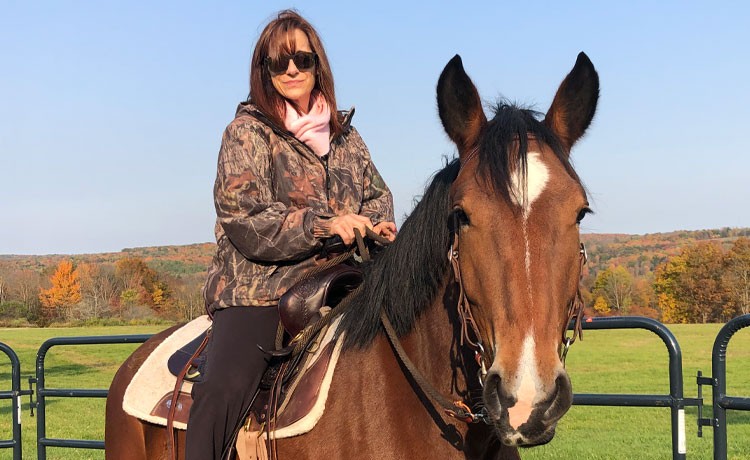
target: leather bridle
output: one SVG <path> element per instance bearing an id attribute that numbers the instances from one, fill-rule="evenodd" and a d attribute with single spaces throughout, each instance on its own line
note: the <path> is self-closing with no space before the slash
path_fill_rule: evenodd
<path id="1" fill-rule="evenodd" d="M 582 339 L 582 324 L 584 308 L 584 304 L 581 293 L 581 281 L 583 277 L 583 269 L 588 260 L 587 252 L 584 243 L 580 241 L 579 260 L 579 281 L 577 291 L 568 308 L 568 316 L 562 334 L 562 344 L 560 352 L 560 358 L 564 367 L 566 362 L 566 357 L 571 345 L 576 341 L 576 337 Z M 568 336 L 567 332 L 570 328 L 571 323 L 573 323 L 572 331 L 572 335 Z"/>
<path id="2" fill-rule="evenodd" d="M 459 289 L 457 308 L 461 324 L 460 346 L 467 346 L 473 350 L 475 359 L 480 368 L 478 378 L 480 386 L 483 386 L 488 369 L 494 360 L 489 354 L 492 350 L 486 350 L 482 342 L 482 334 L 473 316 L 471 306 L 464 289 L 459 260 L 459 236 L 460 224 L 457 213 L 453 213 L 452 241 L 448 254 L 454 277 Z M 439 393 L 423 376 L 406 354 L 391 323 L 384 310 L 381 310 L 381 321 L 395 352 L 422 391 L 439 404 L 447 415 L 467 423 L 492 423 L 484 407 L 475 412 L 462 400 L 452 400 Z M 560 350 L 560 358 L 564 366 L 568 351 L 577 338 L 582 338 L 582 321 L 584 304 L 581 296 L 580 281 L 583 275 L 583 268 L 587 261 L 587 253 L 584 245 L 581 241 L 579 253 L 579 279 L 578 288 L 568 307 L 567 317 L 562 334 Z M 463 162 L 462 167 L 476 155 L 476 149 Z M 570 323 L 574 323 L 572 335 L 568 336 L 567 331 Z"/>
<path id="3" fill-rule="evenodd" d="M 473 316 L 470 303 L 466 296 L 460 269 L 458 244 L 459 240 L 459 234 L 458 227 L 454 227 L 453 238 L 448 257 L 452 267 L 455 281 L 458 285 L 459 293 L 457 308 L 461 322 L 461 330 L 460 345 L 473 349 L 475 358 L 480 368 L 478 378 L 480 386 L 483 386 L 487 371 L 494 359 L 491 359 L 481 340 L 482 335 Z M 441 406 L 446 414 L 466 423 L 474 423 L 483 422 L 487 424 L 491 423 L 486 411 L 482 406 L 476 413 L 462 400 L 452 400 L 439 393 L 430 382 L 425 379 L 407 355 L 385 311 L 381 310 L 380 317 L 387 335 L 396 353 L 414 380 L 424 393 L 428 395 Z M 563 329 L 560 351 L 560 358 L 564 365 L 568 351 L 577 338 L 582 338 L 582 318 L 584 305 L 581 297 L 580 282 L 583 272 L 583 267 L 587 261 L 587 255 L 584 244 L 580 242 L 579 261 L 579 286 L 568 308 L 567 320 Z M 568 326 L 574 322 L 573 332 L 571 336 L 567 335 Z"/>

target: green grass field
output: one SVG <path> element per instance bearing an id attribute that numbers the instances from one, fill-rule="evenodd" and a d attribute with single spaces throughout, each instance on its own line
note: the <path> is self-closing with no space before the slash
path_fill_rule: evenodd
<path id="1" fill-rule="evenodd" d="M 107 388 L 120 364 L 138 345 L 84 345 L 52 347 L 45 357 L 45 379 L 47 388 Z M 105 398 L 47 398 L 47 437 L 98 440 L 104 439 L 104 418 Z M 18 354 L 22 369 L 22 388 L 28 388 L 27 378 L 35 373 L 36 352 L 44 341 L 52 337 L 113 335 L 155 333 L 166 326 L 141 326 L 29 329 L 0 329 L 0 341 L 10 346 Z M 29 398 L 24 396 L 22 418 L 24 459 L 36 459 L 36 418 L 30 417 Z M 102 450 L 47 448 L 47 459 L 104 459 Z M 12 437 L 10 400 L 2 400 L 0 404 L 0 438 L 6 440 Z M 11 383 L 10 362 L 0 353 L 0 390 L 9 390 Z M 0 460 L 12 459 L 12 451 L 4 448 L 0 453 Z"/>
<path id="2" fill-rule="evenodd" d="M 522 451 L 522 458 L 536 460 L 559 459 L 671 459 L 670 411 L 666 408 L 623 408 L 574 406 L 559 425 L 555 439 L 548 445 Z M 668 355 L 662 341 L 651 332 L 636 330 L 584 331 L 584 340 L 575 344 L 567 359 L 575 393 L 623 393 L 668 394 Z M 136 346 L 132 345 L 83 345 L 52 348 L 46 358 L 47 388 L 106 388 L 118 366 Z M 47 419 L 47 437 L 102 440 L 104 433 L 104 399 L 48 398 Z M 22 365 L 23 387 L 27 388 L 26 378 L 33 374 L 36 352 L 41 344 L 50 337 L 153 333 L 165 327 L 159 326 L 52 329 L 0 329 L 0 341 L 12 347 L 19 355 Z M 695 375 L 699 369 L 710 376 L 712 343 L 721 325 L 671 325 L 670 327 L 682 347 L 686 397 L 696 397 Z M 737 333 L 728 348 L 728 393 L 735 396 L 750 396 L 750 328 Z M 750 413 L 729 411 L 729 459 L 750 459 Z M 712 429 L 704 428 L 704 438 L 696 438 L 696 410 L 688 407 L 686 416 L 688 459 L 712 459 Z M 36 420 L 29 416 L 28 396 L 23 405 L 24 459 L 36 458 Z M 48 459 L 103 459 L 103 451 L 48 448 Z M 10 400 L 0 401 L 0 439 L 11 439 Z M 10 390 L 10 365 L 3 354 L 0 358 L 0 390 Z M 0 459 L 11 459 L 11 450 L 0 450 Z M 710 390 L 706 389 L 703 397 L 710 401 Z"/>

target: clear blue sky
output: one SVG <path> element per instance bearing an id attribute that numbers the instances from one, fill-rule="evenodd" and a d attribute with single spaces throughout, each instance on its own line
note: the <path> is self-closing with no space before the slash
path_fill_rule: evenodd
<path id="1" fill-rule="evenodd" d="M 398 217 L 408 213 L 430 175 L 455 151 L 442 132 L 435 106 L 435 85 L 442 67 L 457 53 L 488 104 L 502 95 L 545 112 L 560 81 L 572 66 L 579 51 L 585 51 L 601 74 L 601 104 L 589 133 L 573 152 L 574 162 L 590 192 L 596 215 L 585 218 L 584 232 L 649 233 L 685 229 L 750 226 L 750 153 L 747 144 L 750 104 L 750 2 L 444 2 L 425 2 L 422 7 L 403 1 L 374 2 L 304 2 L 296 3 L 236 1 L 4 2 L 0 19 L 0 254 L 34 254 L 118 251 L 126 247 L 196 243 L 213 240 L 214 217 L 212 188 L 221 133 L 248 92 L 249 59 L 255 39 L 273 12 L 293 5 L 319 29 L 332 62 L 341 107 L 357 106 L 355 121 L 394 195 Z"/>

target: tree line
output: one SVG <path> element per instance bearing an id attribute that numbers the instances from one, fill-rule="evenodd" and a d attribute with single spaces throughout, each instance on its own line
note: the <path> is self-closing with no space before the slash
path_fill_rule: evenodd
<path id="1" fill-rule="evenodd" d="M 0 322 L 22 325 L 26 323 L 44 326 L 55 323 L 67 323 L 101 319 L 126 321 L 150 319 L 178 320 L 189 320 L 203 313 L 203 301 L 200 290 L 205 277 L 203 273 L 188 274 L 177 276 L 155 270 L 139 257 L 126 256 L 112 263 L 83 262 L 75 265 L 72 260 L 62 260 L 53 267 L 39 271 L 31 269 L 11 270 L 6 267 L 0 267 Z"/>
<path id="2" fill-rule="evenodd" d="M 667 323 L 691 323 L 724 322 L 738 315 L 750 313 L 750 239 L 740 236 L 726 249 L 717 241 L 700 241 L 684 246 L 678 254 L 667 258 L 644 276 L 637 276 L 633 266 L 611 265 L 583 281 L 588 288 L 584 295 L 590 313 L 596 315 L 622 315 L 626 314 L 650 316 Z"/>
<path id="3" fill-rule="evenodd" d="M 187 247 L 147 248 L 138 251 L 150 260 L 137 256 L 135 250 L 126 250 L 115 260 L 98 255 L 76 260 L 64 258 L 53 263 L 21 266 L 0 259 L 0 325 L 44 325 L 95 320 L 128 321 L 150 319 L 185 321 L 204 313 L 201 291 L 207 273 L 202 269 L 193 270 L 192 265 L 204 266 L 214 249 L 212 245 L 192 245 Z M 591 256 L 582 281 L 582 294 L 588 315 L 598 316 L 621 315 L 644 315 L 669 323 L 723 322 L 737 315 L 750 313 L 750 238 L 719 234 L 712 239 L 683 242 L 666 252 L 655 252 L 644 248 L 643 240 L 617 240 L 620 236 L 591 235 Z M 650 248 L 659 247 L 664 243 L 654 236 L 646 236 Z M 602 242 L 604 238 L 615 238 L 614 243 L 607 245 Z M 179 260 L 166 258 L 171 254 Z"/>

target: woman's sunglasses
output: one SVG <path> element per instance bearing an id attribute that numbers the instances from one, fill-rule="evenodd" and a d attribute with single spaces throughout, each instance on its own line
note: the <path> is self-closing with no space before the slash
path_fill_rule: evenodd
<path id="1" fill-rule="evenodd" d="M 299 51 L 293 54 L 282 55 L 274 59 L 270 57 L 265 57 L 265 63 L 270 73 L 275 76 L 286 72 L 289 64 L 289 60 L 292 60 L 297 69 L 301 71 L 308 71 L 314 68 L 317 62 L 317 54 L 312 52 Z"/>

